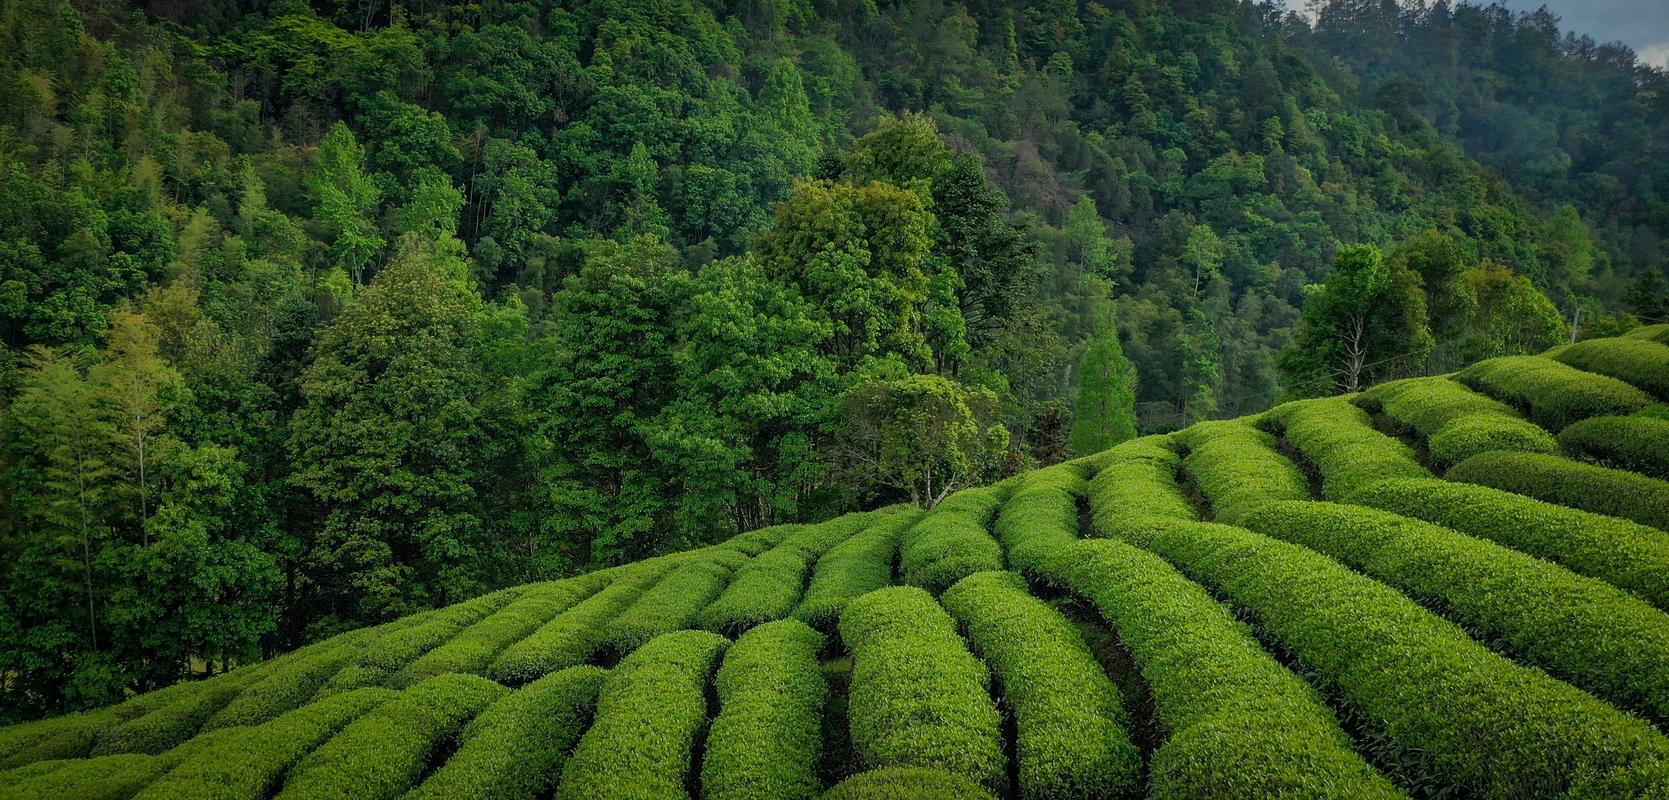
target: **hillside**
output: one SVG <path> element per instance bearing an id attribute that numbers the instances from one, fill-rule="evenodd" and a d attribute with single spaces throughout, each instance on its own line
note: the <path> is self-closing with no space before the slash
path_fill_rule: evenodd
<path id="1" fill-rule="evenodd" d="M 1361 394 L 1285 403 L 1265 413 L 1132 440 L 1101 453 L 955 493 L 926 513 L 904 505 L 743 534 L 722 543 L 557 581 L 527 584 L 346 634 L 229 673 L 136 696 L 116 706 L 0 729 L 0 798 L 284 798 L 563 798 L 1250 797 L 1664 797 L 1669 783 L 1669 325 L 1484 362 L 1448 375 L 1383 383 Z"/>

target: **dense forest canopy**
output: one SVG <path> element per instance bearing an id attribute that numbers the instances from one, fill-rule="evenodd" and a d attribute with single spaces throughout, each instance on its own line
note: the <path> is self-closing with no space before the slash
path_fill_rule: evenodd
<path id="1" fill-rule="evenodd" d="M 929 504 L 951 490 L 1150 432 L 1551 344 L 1669 318 L 1669 77 L 1623 48 L 1560 32 L 1556 18 L 1490 6 L 1326 0 L 1305 18 L 1276 5 L 1213 0 L 1020 3 L 832 0 L 440 3 L 0 0 L 0 602 L 0 716 L 24 717 L 82 707 L 495 588 L 621 562 L 769 524 L 809 520 L 897 499 Z"/>

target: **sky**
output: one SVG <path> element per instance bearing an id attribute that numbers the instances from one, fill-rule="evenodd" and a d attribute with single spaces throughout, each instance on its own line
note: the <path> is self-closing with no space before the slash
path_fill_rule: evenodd
<path id="1" fill-rule="evenodd" d="M 1516 11 L 1533 11 L 1543 5 L 1561 18 L 1560 29 L 1590 36 L 1598 42 L 1621 41 L 1633 48 L 1642 61 L 1669 69 L 1669 0 L 1505 0 L 1505 5 Z"/>

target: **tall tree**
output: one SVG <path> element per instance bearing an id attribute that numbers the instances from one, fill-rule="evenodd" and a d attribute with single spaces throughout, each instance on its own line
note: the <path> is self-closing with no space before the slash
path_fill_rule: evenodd
<path id="1" fill-rule="evenodd" d="M 350 129 L 343 122 L 336 122 L 319 144 L 308 186 L 318 210 L 318 218 L 329 226 L 334 237 L 331 247 L 334 265 L 346 271 L 358 284 L 364 281 L 364 271 L 383 245 L 375 226 L 375 214 L 382 194 L 373 177 L 365 172 L 366 153 Z"/>
<path id="2" fill-rule="evenodd" d="M 1388 266 L 1379 249 L 1369 244 L 1342 247 L 1334 261 L 1334 269 L 1323 285 L 1311 286 L 1299 333 L 1292 347 L 1282 354 L 1281 366 L 1288 379 L 1287 391 L 1302 394 L 1358 391 L 1369 382 L 1370 370 L 1400 357 L 1416 362 L 1424 358 L 1433 345 L 1427 322 L 1424 298 L 1418 279 Z"/>
<path id="3" fill-rule="evenodd" d="M 476 499 L 477 458 L 482 446 L 476 399 L 482 388 L 474 343 L 481 305 L 454 240 L 434 242 L 407 236 L 399 253 L 356 300 L 320 332 L 313 360 L 301 379 L 302 403 L 291 425 L 292 482 L 317 504 L 318 518 L 305 569 L 322 627 L 377 620 L 469 596 L 483 587 L 482 573 L 492 554 Z"/>
<path id="4" fill-rule="evenodd" d="M 1109 299 L 1101 304 L 1094 332 L 1078 362 L 1078 389 L 1074 400 L 1071 439 L 1072 453 L 1080 456 L 1096 453 L 1136 436 L 1135 395 L 1137 377 L 1134 366 L 1124 354 L 1118 338 L 1116 307 Z M 1094 280 L 1106 287 L 1106 282 Z"/>

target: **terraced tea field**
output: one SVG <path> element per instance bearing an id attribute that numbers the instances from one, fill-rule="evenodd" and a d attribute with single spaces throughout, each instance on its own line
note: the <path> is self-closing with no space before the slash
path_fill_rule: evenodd
<path id="1" fill-rule="evenodd" d="M 1669 797 L 1669 331 L 1666 325 L 1526 356 L 1487 360 L 1453 375 L 1385 383 L 1360 395 L 1290 403 L 1254 417 L 1207 423 L 954 495 L 928 512 L 898 507 L 745 534 L 718 545 L 550 583 L 522 586 L 322 642 L 224 675 L 135 697 L 113 708 L 0 729 L 0 798 L 30 798 L 731 798 L 1448 797 Z"/>

